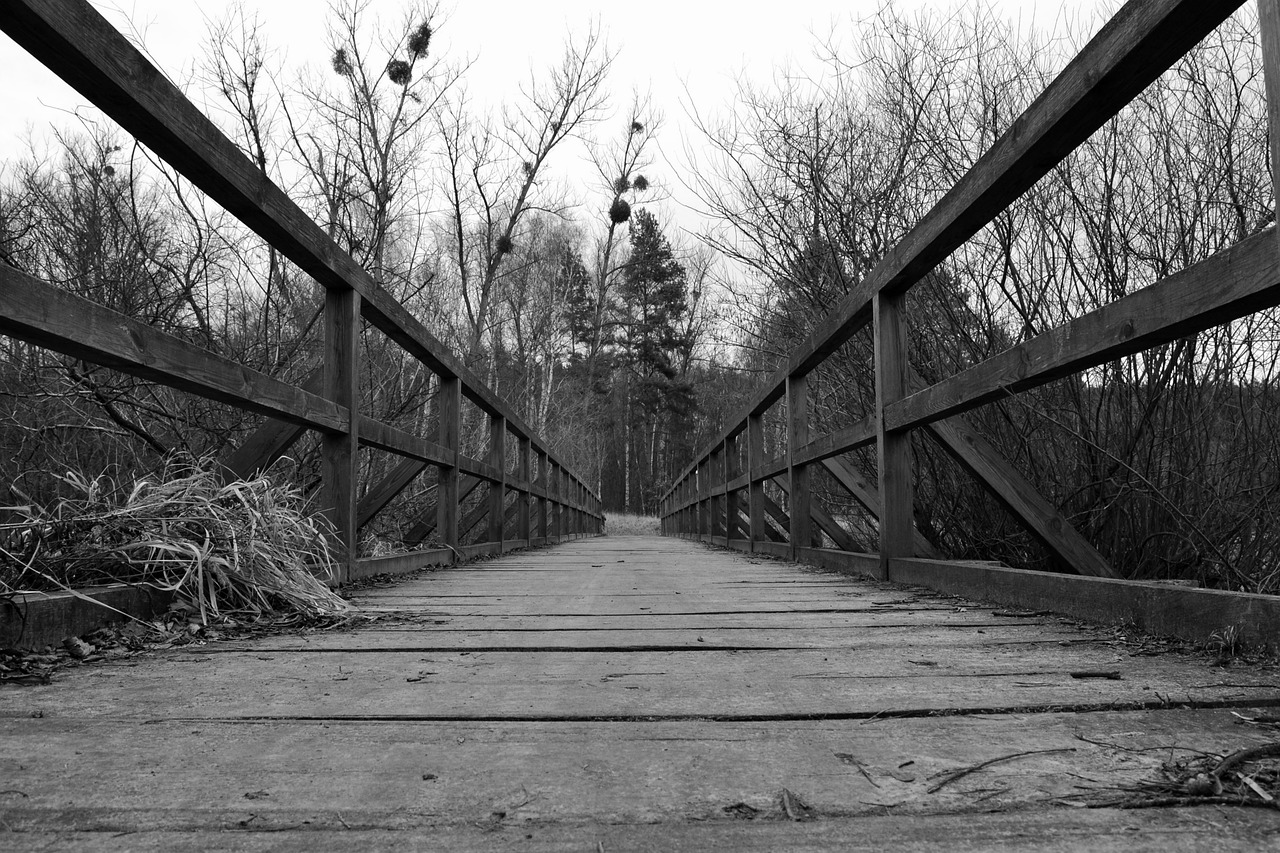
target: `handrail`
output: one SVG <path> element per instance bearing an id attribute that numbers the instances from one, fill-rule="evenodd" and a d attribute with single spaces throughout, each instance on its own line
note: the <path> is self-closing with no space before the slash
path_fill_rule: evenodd
<path id="1" fill-rule="evenodd" d="M 484 545 L 501 553 L 506 542 L 504 500 L 516 493 L 516 541 L 528 544 L 602 532 L 600 497 L 559 459 L 536 432 L 343 250 L 86 0 L 14 0 L 0 6 L 0 29 L 325 288 L 323 366 L 310 385 L 295 386 L 256 372 L 0 264 L 0 332 L 283 421 L 283 438 L 257 437 L 263 447 L 248 454 L 270 461 L 308 427 L 322 431 L 322 502 L 336 527 L 343 582 L 373 570 L 374 561 L 357 561 L 358 529 L 428 465 L 440 470 L 436 525 L 445 547 L 433 560 L 447 563 Z M 356 381 L 360 316 L 440 377 L 440 432 L 432 441 L 359 414 Z M 459 477 L 461 472 L 490 483 L 489 543 L 462 546 L 458 529 Z M 357 508 L 357 453 L 360 444 L 406 457 L 396 475 L 374 489 L 382 503 L 371 513 Z M 489 459 L 473 460 L 461 454 L 461 406 L 464 395 L 490 418 Z M 503 450 L 509 433 L 518 441 L 517 476 L 507 474 Z"/>
<path id="2" fill-rule="evenodd" d="M 807 469 L 857 447 L 877 446 L 878 490 L 844 466 L 834 479 L 880 520 L 879 560 L 859 559 L 858 566 L 877 565 L 880 576 L 888 577 L 890 561 L 924 554 L 929 545 L 914 528 L 909 436 L 923 428 L 980 481 L 1055 557 L 1081 574 L 1115 578 L 1116 571 L 1035 488 L 964 422 L 963 412 L 1104 362 L 1280 304 L 1280 265 L 1274 228 L 1244 240 L 1205 261 L 927 387 L 910 367 L 903 314 L 904 295 L 957 248 L 996 217 L 1243 4 L 1238 0 L 1212 4 L 1195 0 L 1129 0 L 977 162 L 788 357 L 719 435 L 678 475 L 660 503 L 664 534 L 693 536 L 794 557 L 813 550 L 814 530 L 833 523 L 811 505 Z M 806 377 L 868 323 L 873 324 L 876 398 L 865 420 L 816 439 L 808 436 Z M 1280 109 L 1280 48 L 1275 37 L 1276 0 L 1260 0 L 1273 138 Z M 782 461 L 764 461 L 763 415 L 777 403 L 786 409 L 786 455 Z M 764 484 L 771 479 L 790 494 L 790 513 L 781 515 L 786 530 L 774 530 Z M 744 511 L 737 492 L 748 493 Z M 785 549 L 776 541 L 787 533 Z"/>

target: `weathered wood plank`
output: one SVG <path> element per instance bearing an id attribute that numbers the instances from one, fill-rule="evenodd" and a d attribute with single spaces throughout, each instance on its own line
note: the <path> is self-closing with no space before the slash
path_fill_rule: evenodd
<path id="1" fill-rule="evenodd" d="M 884 416 L 890 429 L 907 429 L 922 426 L 1166 342 L 1213 327 L 1280 303 L 1280 244 L 1270 228 L 1180 272 L 1038 336 L 886 407 Z"/>
<path id="2" fill-rule="evenodd" d="M 962 415 L 931 424 L 925 430 L 1046 547 L 1064 565 L 1082 574 L 1100 577 L 1116 577 L 1117 573 L 1097 550 L 1075 530 L 1074 526 L 984 439 L 968 425 Z"/>
<path id="3" fill-rule="evenodd" d="M 329 431 L 346 429 L 347 414 L 341 407 L 323 397 L 244 366 L 61 289 L 0 263 L 0 333 L 125 373 L 299 425 Z"/>

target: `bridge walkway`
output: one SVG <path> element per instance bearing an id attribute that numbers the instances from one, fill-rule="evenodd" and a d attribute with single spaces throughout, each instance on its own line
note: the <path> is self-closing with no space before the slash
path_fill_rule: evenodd
<path id="1" fill-rule="evenodd" d="M 48 686 L 0 690 L 0 847 L 9 850 L 351 850 L 355 849 L 688 850 L 924 849 L 1127 850 L 1266 849 L 1280 841 L 1280 812 L 1213 805 L 1134 809 L 1086 807 L 1131 796 L 1125 789 L 1161 778 L 1162 766 L 1274 741 L 1274 732 L 1236 717 L 1276 716 L 1280 674 L 1256 665 L 1221 666 L 1204 653 L 1185 653 L 1045 614 L 1017 612 L 669 538 L 601 537 L 507 556 L 358 591 L 355 600 L 372 620 L 355 629 L 218 642 L 69 670 Z"/>

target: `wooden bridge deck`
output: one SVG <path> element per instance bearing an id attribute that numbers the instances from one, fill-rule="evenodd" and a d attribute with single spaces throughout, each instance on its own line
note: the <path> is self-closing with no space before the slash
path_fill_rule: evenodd
<path id="1" fill-rule="evenodd" d="M 1149 653 L 1106 632 L 1045 615 L 1010 614 L 980 605 L 669 539 L 605 537 L 505 557 L 361 592 L 359 604 L 386 617 L 357 630 L 219 643 L 73 670 L 48 686 L 0 690 L 0 846 L 8 850 L 352 849 L 687 850 L 923 849 L 1263 849 L 1280 841 L 1280 812 L 1213 806 L 1132 810 L 1083 808 L 1079 796 L 1152 778 L 1162 761 L 1264 743 L 1269 735 L 1230 713 L 1280 706 L 1280 673 L 1257 667 L 1216 667 L 1204 656 Z M 1081 672 L 1117 672 L 1120 678 L 1077 678 Z M 946 773 L 1006 759 L 953 779 Z"/>

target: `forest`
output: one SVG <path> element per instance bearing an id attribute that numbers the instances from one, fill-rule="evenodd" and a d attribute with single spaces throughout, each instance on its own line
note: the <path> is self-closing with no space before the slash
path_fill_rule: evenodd
<path id="1" fill-rule="evenodd" d="M 1016 119 L 1102 21 L 1061 23 L 1048 32 L 1016 26 L 979 1 L 952 12 L 903 10 L 891 3 L 813 45 L 824 65 L 820 76 L 742 82 L 733 103 L 689 106 L 696 163 L 683 175 L 657 153 L 668 105 L 613 90 L 610 35 L 590 25 L 566 37 L 560 62 L 532 74 L 498 111 L 480 111 L 467 96 L 466 62 L 452 50 L 433 4 L 405 2 L 396 17 L 375 17 L 362 0 L 339 0 L 330 9 L 327 64 L 284 68 L 249 6 L 233 6 L 211 23 L 187 90 L 249 158 L 513 407 L 599 492 L 607 511 L 653 514 L 666 487 L 747 396 Z M 916 288 L 909 301 L 912 366 L 930 381 L 953 373 L 1216 253 L 1275 222 L 1261 56 L 1251 6 L 1227 22 Z M 1280 588 L 1277 315 L 1268 310 L 977 410 L 968 417 L 1127 577 L 1193 579 L 1210 586 L 1271 593 Z M 315 283 L 118 128 L 82 116 L 0 167 L 0 261 L 275 377 L 303 384 L 316 368 L 321 298 Z M 127 481 L 179 455 L 223 459 L 261 424 L 261 418 L 3 337 L 0 341 L 0 466 L 18 501 L 48 501 L 66 488 L 66 471 Z M 916 523 L 944 554 L 1032 568 L 1060 568 L 935 446 L 915 443 Z M 429 371 L 377 334 L 365 333 L 361 352 L 363 411 L 384 422 L 430 435 L 437 387 Z M 828 433 L 868 413 L 874 392 L 869 332 L 830 357 L 810 378 L 812 429 Z M 427 501 L 427 481 L 409 488 L 366 534 L 366 549 L 398 548 Z M 816 492 L 861 548 L 876 550 L 876 524 L 833 483 L 815 479 Z M 271 472 L 308 493 L 318 481 L 317 441 L 300 442 Z M 374 483 L 394 462 L 368 451 L 361 482 Z M 478 416 L 463 431 L 478 456 L 487 434 Z M 847 460 L 874 483 L 874 450 Z M 671 189 L 680 182 L 697 202 L 679 211 Z M 784 427 L 773 418 L 765 436 L 777 448 Z"/>

